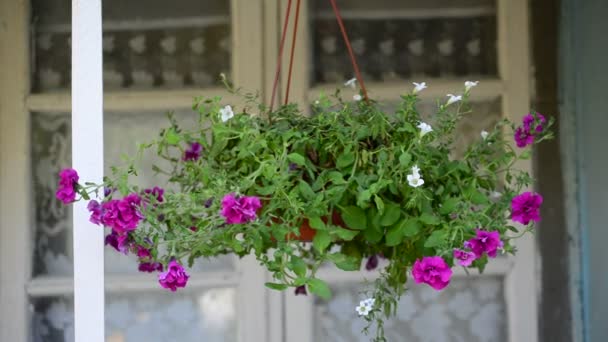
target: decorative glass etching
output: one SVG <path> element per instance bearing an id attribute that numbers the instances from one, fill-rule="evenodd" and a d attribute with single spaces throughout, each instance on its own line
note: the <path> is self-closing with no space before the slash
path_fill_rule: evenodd
<path id="1" fill-rule="evenodd" d="M 72 263 L 72 225 L 71 206 L 62 205 L 55 197 L 57 182 L 57 175 L 60 170 L 71 165 L 71 131 L 70 118 L 68 114 L 36 113 L 32 115 L 32 149 L 33 191 L 35 202 L 34 274 L 69 275 L 73 274 Z M 135 156 L 138 143 L 151 141 L 151 134 L 157 134 L 161 128 L 170 125 L 164 113 L 143 113 L 139 114 L 123 113 L 107 113 L 104 118 L 104 157 L 107 165 L 122 165 L 121 154 Z M 116 273 L 137 272 L 137 261 L 133 255 L 128 257 L 108 247 L 105 254 L 106 271 Z M 154 175 L 152 171 L 152 165 L 156 161 L 150 156 L 144 156 L 141 169 L 147 172 L 139 186 L 149 187 L 163 184 L 163 177 Z M 224 270 L 232 267 L 233 256 L 225 256 L 208 262 L 195 264 L 194 269 L 200 271 Z M 176 117 L 185 127 L 194 125 L 196 121 L 195 114 L 176 113 Z M 106 168 L 106 174 L 110 174 L 110 170 Z"/>
<path id="2" fill-rule="evenodd" d="M 395 317 L 385 323 L 387 341 L 430 342 L 496 342 L 507 341 L 506 323 L 506 312 L 502 277 L 465 277 L 453 279 L 449 287 L 442 291 L 437 291 L 425 285 L 410 284 L 410 288 L 402 298 Z M 328 302 L 315 298 L 314 342 L 351 342 L 356 341 L 367 342 L 370 338 L 360 333 L 366 325 L 365 320 L 357 316 L 355 309 L 360 300 L 367 298 L 365 294 L 359 292 L 363 289 L 343 285 L 333 287 L 334 297 Z"/>
<path id="3" fill-rule="evenodd" d="M 494 0 L 450 1 L 446 0 L 418 1 L 407 0 L 401 1 L 392 0 L 370 1 L 355 0 L 341 3 L 341 11 L 351 44 L 364 78 L 371 81 L 383 81 L 427 77 L 497 76 L 497 41 L 496 12 Z M 334 15 L 328 1 L 316 0 L 313 4 L 311 24 L 313 38 L 312 49 L 313 60 L 312 71 L 312 83 L 327 83 L 342 82 L 353 77 L 352 66 Z"/>
<path id="4" fill-rule="evenodd" d="M 184 0 L 177 6 L 167 6 L 166 2 L 158 0 L 134 1 L 104 0 L 103 31 L 104 89 L 133 89 L 203 87 L 218 85 L 219 73 L 230 73 L 231 38 L 230 33 L 229 1 L 219 0 L 202 1 Z M 32 37 L 34 47 L 32 90 L 36 92 L 66 89 L 70 87 L 70 22 L 71 0 L 34 0 L 32 5 L 35 30 Z"/>
<path id="5" fill-rule="evenodd" d="M 237 340 L 236 308 L 235 303 L 236 291 L 231 288 L 220 288 L 199 292 L 185 291 L 178 293 L 170 293 L 160 289 L 154 292 L 140 293 L 136 295 L 126 293 L 121 295 L 111 294 L 107 296 L 105 312 L 106 342 L 159 342 L 174 341 L 187 342 L 191 341 L 228 342 Z M 73 302 L 71 298 L 59 297 L 34 299 L 31 317 L 32 325 L 32 342 L 74 342 L 74 323 Z"/>

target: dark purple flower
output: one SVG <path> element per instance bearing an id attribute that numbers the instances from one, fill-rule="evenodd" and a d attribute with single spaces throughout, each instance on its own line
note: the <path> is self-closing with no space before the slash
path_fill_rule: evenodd
<path id="1" fill-rule="evenodd" d="M 136 229 L 140 221 L 143 217 L 139 211 L 139 207 L 141 203 L 140 197 L 136 194 L 131 194 L 120 200 L 111 200 L 102 204 L 102 214 L 101 221 L 104 225 L 109 227 L 119 234 L 129 232 Z"/>
<path id="2" fill-rule="evenodd" d="M 296 297 L 298 295 L 303 295 L 307 296 L 308 292 L 307 294 L 306 286 L 305 285 L 301 285 L 301 286 L 296 287 L 294 292 L 295 292 Z"/>
<path id="3" fill-rule="evenodd" d="M 60 200 L 65 204 L 68 204 L 74 202 L 76 198 L 76 188 L 78 183 L 79 177 L 76 171 L 71 168 L 67 168 L 60 171 L 59 176 L 58 188 L 56 192 L 56 198 Z"/>
<path id="4" fill-rule="evenodd" d="M 261 208 L 261 203 L 258 197 L 252 196 L 248 196 L 237 198 L 233 194 L 225 195 L 222 201 L 222 208 L 221 213 L 226 219 L 226 223 L 231 224 L 240 224 L 250 222 L 257 218 L 257 210 Z"/>
<path id="5" fill-rule="evenodd" d="M 159 274 L 158 276 L 160 285 L 164 288 L 169 289 L 174 292 L 179 288 L 183 288 L 186 286 L 189 276 L 185 271 L 185 270 L 177 261 L 173 260 L 169 262 L 166 271 Z"/>
<path id="6" fill-rule="evenodd" d="M 164 198 L 164 189 L 156 186 L 153 188 L 144 190 L 144 193 L 150 197 L 148 198 L 155 198 L 157 203 L 163 202 Z"/>
<path id="7" fill-rule="evenodd" d="M 184 162 L 185 161 L 195 161 L 199 159 L 202 151 L 202 146 L 199 142 L 194 142 L 190 144 L 189 148 L 185 150 L 183 157 Z"/>
<path id="8" fill-rule="evenodd" d="M 90 221 L 91 222 L 98 225 L 101 224 L 103 210 L 102 209 L 102 205 L 97 202 L 96 200 L 92 200 L 87 204 L 87 209 L 91 212 Z"/>
<path id="9" fill-rule="evenodd" d="M 151 257 L 151 255 L 150 250 L 146 248 L 141 246 L 137 246 L 137 256 L 142 259 L 146 259 Z"/>
<path id="10" fill-rule="evenodd" d="M 426 283 L 436 290 L 441 290 L 449 284 L 452 275 L 452 271 L 448 264 L 439 256 L 433 256 L 431 257 L 424 257 L 421 259 L 416 260 L 412 268 L 412 275 L 416 283 Z"/>
<path id="11" fill-rule="evenodd" d="M 476 229 L 476 237 L 469 240 L 464 243 L 464 247 L 470 249 L 474 254 L 476 258 L 482 257 L 485 252 L 489 257 L 495 258 L 498 249 L 503 247 L 503 243 L 500 239 L 500 233 L 497 231 L 490 232 L 479 229 Z"/>
<path id="12" fill-rule="evenodd" d="M 113 247 L 117 251 L 126 255 L 128 252 L 130 247 L 129 238 L 128 234 L 118 234 L 113 231 L 105 237 L 105 245 L 109 245 Z"/>
<path id="13" fill-rule="evenodd" d="M 290 163 L 289 166 L 289 171 L 295 171 L 299 169 L 299 166 L 298 165 L 294 163 Z"/>
<path id="14" fill-rule="evenodd" d="M 207 208 L 211 207 L 212 204 L 214 199 L 212 196 L 211 198 L 207 199 L 204 203 L 204 207 Z"/>
<path id="15" fill-rule="evenodd" d="M 371 271 L 377 268 L 379 260 L 377 255 L 373 255 L 368 258 L 366 263 L 365 268 L 367 271 Z"/>
<path id="16" fill-rule="evenodd" d="M 155 262 L 144 262 L 139 264 L 138 269 L 141 272 L 146 272 L 150 273 L 158 271 L 158 272 L 162 272 L 163 270 L 163 266 L 161 263 Z"/>
<path id="17" fill-rule="evenodd" d="M 104 188 L 104 197 L 107 197 L 111 195 L 116 189 L 114 188 Z"/>
<path id="18" fill-rule="evenodd" d="M 454 249 L 453 251 L 453 255 L 459 265 L 466 267 L 470 266 L 471 265 L 473 261 L 477 259 L 475 253 L 468 251 L 467 251 L 460 249 Z"/>
<path id="19" fill-rule="evenodd" d="M 514 139 L 517 146 L 521 148 L 525 147 L 534 143 L 536 135 L 537 135 L 543 132 L 546 123 L 546 119 L 543 115 L 539 113 L 533 114 L 528 114 L 524 116 L 522 126 L 517 128 L 514 134 Z"/>
<path id="20" fill-rule="evenodd" d="M 512 207 L 511 219 L 516 222 L 526 225 L 531 221 L 537 222 L 541 220 L 540 213 L 540 207 L 543 202 L 543 197 L 539 194 L 534 193 L 530 192 L 525 192 L 517 196 L 512 199 L 511 207 Z"/>

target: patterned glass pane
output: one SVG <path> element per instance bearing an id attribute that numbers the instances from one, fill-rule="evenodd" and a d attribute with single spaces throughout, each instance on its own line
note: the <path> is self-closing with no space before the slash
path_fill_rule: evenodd
<path id="1" fill-rule="evenodd" d="M 385 323 L 385 333 L 388 341 L 429 342 L 496 342 L 507 341 L 506 323 L 506 311 L 504 299 L 503 280 L 497 277 L 468 277 L 453 279 L 449 287 L 439 292 L 425 285 L 413 285 L 402 298 L 395 317 Z M 357 317 L 355 306 L 365 297 L 356 286 L 343 286 L 334 288 L 334 297 L 328 302 L 317 299 L 315 307 L 315 342 L 351 342 L 356 341 L 367 342 L 370 338 L 360 333 L 367 324 L 364 319 Z"/>
<path id="2" fill-rule="evenodd" d="M 366 1 L 356 0 L 340 3 L 345 26 L 364 79 L 372 81 L 387 81 L 401 79 L 427 77 L 497 76 L 496 44 L 497 34 L 495 0 L 470 0 L 464 1 L 434 0 L 430 1 L 394 0 Z M 328 1 L 316 0 L 312 11 L 311 26 L 313 34 L 313 83 L 331 83 L 340 82 L 353 76 L 352 66 L 334 15 Z"/>
<path id="3" fill-rule="evenodd" d="M 172 293 L 159 291 L 139 294 L 108 295 L 106 299 L 106 319 L 105 326 L 107 342 L 152 342 L 179 341 L 183 342 L 196 341 L 222 342 L 237 341 L 237 332 L 235 298 L 236 291 L 231 288 L 210 289 L 203 292 L 185 292 Z M 33 307 L 31 331 L 33 342 L 74 342 L 74 325 L 73 302 L 71 298 L 55 297 L 33 299 Z"/>
<path id="4" fill-rule="evenodd" d="M 35 201 L 35 225 L 34 274 L 72 275 L 72 235 L 71 206 L 65 206 L 55 198 L 58 171 L 71 165 L 71 129 L 69 114 L 35 113 L 32 117 L 32 148 L 33 190 Z M 108 165 L 121 165 L 121 155 L 126 154 L 134 157 L 138 143 L 149 142 L 160 129 L 169 125 L 164 113 L 143 113 L 139 114 L 123 113 L 106 113 L 104 126 L 104 155 L 107 175 L 110 171 Z M 137 262 L 134 256 L 127 257 L 108 247 L 106 251 L 106 271 L 116 273 L 137 272 Z M 163 177 L 152 175 L 151 166 L 155 160 L 152 156 L 144 156 L 141 167 L 144 171 L 138 185 L 147 187 L 163 184 Z M 197 270 L 216 270 L 232 268 L 232 256 L 224 256 L 210 261 L 198 263 L 193 267 Z M 176 117 L 186 127 L 194 124 L 196 119 L 194 114 L 176 113 Z"/>
<path id="5" fill-rule="evenodd" d="M 230 33 L 229 1 L 221 0 L 198 1 L 192 0 L 182 0 L 178 6 L 159 0 L 106 0 L 103 4 L 103 35 L 104 89 L 130 89 L 204 87 L 217 85 L 218 74 L 230 72 L 230 52 L 231 48 Z M 34 23 L 33 91 L 38 92 L 52 90 L 68 89 L 70 85 L 70 36 L 71 0 L 34 0 L 32 4 Z"/>

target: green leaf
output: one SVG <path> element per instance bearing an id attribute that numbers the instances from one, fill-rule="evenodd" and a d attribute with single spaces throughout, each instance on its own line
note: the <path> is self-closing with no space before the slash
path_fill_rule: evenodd
<path id="1" fill-rule="evenodd" d="M 342 173 L 341 173 L 337 171 L 332 171 L 327 174 L 327 177 L 332 183 L 337 185 L 342 184 L 346 184 L 346 182 L 343 177 Z"/>
<path id="2" fill-rule="evenodd" d="M 445 241 L 447 237 L 447 231 L 445 230 L 436 230 L 431 234 L 427 240 L 424 245 L 424 247 L 434 247 L 442 245 Z"/>
<path id="3" fill-rule="evenodd" d="M 416 219 L 413 219 L 409 218 L 411 219 L 406 219 L 402 220 L 399 224 L 401 227 L 403 234 L 406 237 L 410 237 L 414 236 L 419 233 L 420 229 L 421 231 L 421 226 L 420 222 Z"/>
<path id="4" fill-rule="evenodd" d="M 370 224 L 367 229 L 363 231 L 363 235 L 366 241 L 370 242 L 371 243 L 378 243 L 382 238 L 384 234 L 383 233 L 382 229 L 378 226 L 371 224 Z"/>
<path id="5" fill-rule="evenodd" d="M 316 230 L 326 230 L 326 225 L 322 220 L 321 218 L 317 216 L 312 216 L 314 217 L 309 217 L 309 223 L 310 227 Z"/>
<path id="6" fill-rule="evenodd" d="M 440 222 L 439 218 L 431 214 L 427 213 L 423 213 L 419 218 L 420 221 L 425 224 L 430 225 L 438 225 Z"/>
<path id="7" fill-rule="evenodd" d="M 454 212 L 456 209 L 460 200 L 456 198 L 448 198 L 443 202 L 441 207 L 439 210 L 440 214 L 446 215 Z"/>
<path id="8" fill-rule="evenodd" d="M 350 256 L 340 253 L 335 253 L 330 255 L 329 254 L 329 259 L 340 269 L 346 271 L 358 271 L 361 266 L 361 258 L 354 256 Z"/>
<path id="9" fill-rule="evenodd" d="M 353 164 L 355 160 L 355 154 L 349 151 L 345 151 L 345 152 L 341 154 L 338 158 L 336 162 L 336 166 L 339 168 L 344 168 L 349 166 Z"/>
<path id="10" fill-rule="evenodd" d="M 338 227 L 335 227 L 331 230 L 331 234 L 337 236 L 340 240 L 347 241 L 351 241 L 354 237 L 360 233 L 360 231 L 356 230 L 351 230 Z"/>
<path id="11" fill-rule="evenodd" d="M 284 290 L 288 288 L 288 286 L 284 284 L 274 283 L 269 282 L 265 283 L 265 286 L 271 289 L 282 291 L 280 290 Z"/>
<path id="12" fill-rule="evenodd" d="M 384 212 L 385 206 L 383 201 L 380 196 L 374 195 L 374 201 L 379 214 L 383 214 Z"/>
<path id="13" fill-rule="evenodd" d="M 305 277 L 306 275 L 307 270 L 307 266 L 305 262 L 300 258 L 294 255 L 291 255 L 291 257 L 289 265 L 289 269 L 290 269 L 299 277 Z"/>
<path id="14" fill-rule="evenodd" d="M 390 247 L 399 245 L 403 240 L 404 239 L 403 228 L 401 225 L 397 225 L 388 229 L 388 231 L 386 235 L 386 245 Z"/>
<path id="15" fill-rule="evenodd" d="M 381 225 L 386 227 L 387 226 L 391 226 L 395 224 L 399 219 L 401 215 L 401 208 L 397 205 L 393 203 L 391 203 L 386 206 L 386 210 L 380 222 Z"/>
<path id="16" fill-rule="evenodd" d="M 327 283 L 317 278 L 313 278 L 308 281 L 308 289 L 314 294 L 324 299 L 330 299 L 331 297 L 331 291 Z"/>
<path id="17" fill-rule="evenodd" d="M 342 218 L 348 227 L 353 229 L 362 230 L 367 229 L 367 218 L 364 211 L 360 208 L 355 206 L 349 206 L 342 209 L 341 214 Z"/>
<path id="18" fill-rule="evenodd" d="M 372 194 L 370 190 L 368 189 L 361 191 L 357 194 L 357 205 L 361 207 L 367 207 L 368 205 L 368 203 L 371 198 Z"/>
<path id="19" fill-rule="evenodd" d="M 482 193 L 478 191 L 472 191 L 470 195 L 470 200 L 472 203 L 477 205 L 486 204 L 489 202 L 487 196 L 486 196 Z"/>
<path id="20" fill-rule="evenodd" d="M 291 162 L 301 166 L 305 164 L 305 157 L 298 153 L 292 153 L 288 155 L 287 154 L 287 159 Z"/>
<path id="21" fill-rule="evenodd" d="M 315 195 L 314 191 L 312 189 L 308 183 L 300 179 L 298 187 L 300 193 L 303 197 L 305 199 L 310 200 L 314 199 Z"/>
<path id="22" fill-rule="evenodd" d="M 165 141 L 170 145 L 177 145 L 180 141 L 180 135 L 176 132 L 174 128 L 170 128 L 170 129 L 166 131 L 165 136 Z"/>
<path id="23" fill-rule="evenodd" d="M 401 155 L 399 158 L 399 162 L 402 167 L 406 167 L 410 164 L 412 157 L 409 153 L 405 152 L 401 154 Z"/>
<path id="24" fill-rule="evenodd" d="M 313 246 L 318 252 L 323 253 L 327 248 L 331 242 L 331 237 L 328 232 L 324 231 L 317 231 L 314 238 L 313 239 Z"/>

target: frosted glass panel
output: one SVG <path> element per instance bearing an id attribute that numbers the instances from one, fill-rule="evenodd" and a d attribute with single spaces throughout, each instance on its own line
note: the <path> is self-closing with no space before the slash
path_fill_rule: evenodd
<path id="1" fill-rule="evenodd" d="M 73 274 L 72 263 L 72 237 L 71 206 L 65 206 L 55 198 L 58 171 L 71 165 L 71 131 L 70 118 L 67 114 L 35 113 L 32 116 L 32 149 L 33 189 L 35 208 L 34 274 L 69 275 Z M 109 165 L 122 165 L 120 157 L 122 154 L 135 155 L 138 143 L 148 142 L 154 138 L 161 128 L 167 127 L 168 121 L 164 113 L 106 113 L 104 120 L 104 155 L 107 175 L 110 171 Z M 134 256 L 125 256 L 108 247 L 106 251 L 106 271 L 116 273 L 137 272 L 137 262 Z M 232 269 L 233 256 L 224 256 L 211 260 L 198 262 L 193 268 L 200 271 Z M 163 178 L 153 176 L 151 169 L 154 159 L 150 156 L 146 156 L 141 165 L 144 171 L 138 185 L 149 187 L 163 184 Z M 183 125 L 192 126 L 196 122 L 195 114 L 177 113 L 176 116 Z"/>
<path id="2" fill-rule="evenodd" d="M 231 288 L 213 289 L 202 292 L 186 292 L 170 293 L 160 289 L 156 292 L 116 295 L 108 295 L 106 299 L 106 319 L 105 326 L 107 342 L 165 342 L 169 341 L 192 342 L 204 341 L 209 342 L 225 342 L 236 341 L 237 332 L 235 298 L 235 290 Z M 32 342 L 74 342 L 74 325 L 73 302 L 71 298 L 52 297 L 33 300 L 32 327 Z"/>
<path id="3" fill-rule="evenodd" d="M 181 0 L 178 5 L 159 0 L 105 0 L 103 6 L 103 29 L 104 89 L 130 89 L 206 87 L 218 84 L 218 74 L 230 72 L 230 55 L 231 51 L 229 1 L 221 0 L 196 1 L 192 0 Z M 34 50 L 32 83 L 34 92 L 68 89 L 70 85 L 70 32 L 71 0 L 34 0 L 32 4 L 33 12 L 33 34 Z"/>
<path id="4" fill-rule="evenodd" d="M 386 81 L 413 78 L 430 77 L 497 76 L 496 42 L 497 38 L 495 1 L 481 0 L 462 1 L 440 0 L 426 1 L 400 0 L 360 1 L 340 2 L 345 26 L 364 79 L 371 81 Z M 313 56 L 312 75 L 313 83 L 330 83 L 341 82 L 352 77 L 353 70 L 334 15 L 328 1 L 316 0 L 313 5 L 311 23 L 313 40 L 312 51 Z"/>
<path id="5" fill-rule="evenodd" d="M 498 342 L 507 341 L 506 325 L 506 309 L 504 300 L 503 279 L 498 277 L 469 277 L 453 279 L 449 287 L 439 293 L 428 286 L 415 285 L 402 297 L 396 317 L 385 323 L 385 333 L 388 341 L 427 342 Z M 371 339 L 360 333 L 366 322 L 357 316 L 355 307 L 364 296 L 358 292 L 364 288 L 343 285 L 332 288 L 335 296 L 328 302 L 316 299 L 314 327 L 316 342 L 367 342 Z"/>

